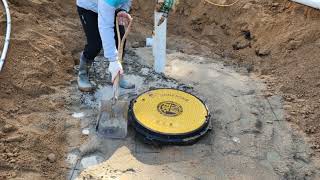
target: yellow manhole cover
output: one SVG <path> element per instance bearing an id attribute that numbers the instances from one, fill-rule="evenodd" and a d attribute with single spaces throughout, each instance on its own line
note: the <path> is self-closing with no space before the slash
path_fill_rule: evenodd
<path id="1" fill-rule="evenodd" d="M 208 124 L 209 113 L 205 104 L 198 98 L 188 93 L 179 90 L 171 89 L 156 89 L 145 93 L 136 98 L 132 105 L 132 113 L 134 120 L 138 122 L 142 126 L 150 131 L 162 134 L 169 135 L 183 135 L 195 132 L 201 128 L 206 124 Z"/>

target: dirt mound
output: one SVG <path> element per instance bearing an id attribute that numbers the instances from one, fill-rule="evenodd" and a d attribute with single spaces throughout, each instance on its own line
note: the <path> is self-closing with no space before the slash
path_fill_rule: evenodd
<path id="1" fill-rule="evenodd" d="M 65 117 L 58 112 L 63 110 L 68 94 L 61 88 L 68 85 L 73 75 L 73 64 L 72 50 L 76 49 L 79 44 L 81 33 L 74 6 L 74 2 L 37 0 L 28 0 L 24 1 L 16 0 L 9 0 L 9 4 L 12 15 L 13 27 L 12 31 L 11 46 L 5 66 L 0 76 L 0 166 L 0 179 L 19 177 L 34 179 L 46 178 L 47 179 L 63 179 L 65 170 L 63 166 L 64 162 L 64 129 Z M 5 25 L 5 20 L 0 22 Z"/>

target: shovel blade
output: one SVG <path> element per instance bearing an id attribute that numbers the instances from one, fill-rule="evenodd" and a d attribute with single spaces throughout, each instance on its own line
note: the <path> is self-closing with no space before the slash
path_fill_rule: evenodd
<path id="1" fill-rule="evenodd" d="M 105 137 L 115 139 L 120 139 L 125 138 L 127 134 L 128 122 L 127 118 L 128 108 L 129 103 L 125 101 L 116 101 L 115 103 L 111 100 L 102 100 L 99 114 L 98 119 L 97 130 L 99 134 Z"/>

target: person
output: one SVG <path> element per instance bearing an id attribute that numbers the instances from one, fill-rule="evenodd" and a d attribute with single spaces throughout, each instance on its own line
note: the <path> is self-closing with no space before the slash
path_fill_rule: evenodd
<path id="1" fill-rule="evenodd" d="M 80 61 L 78 77 L 78 84 L 79 90 L 85 92 L 89 92 L 94 90 L 94 86 L 90 83 L 88 72 L 95 58 L 103 47 L 104 57 L 110 62 L 108 70 L 111 74 L 111 81 L 113 82 L 114 78 L 120 73 L 120 87 L 122 88 L 131 89 L 135 87 L 135 85 L 125 80 L 123 76 L 123 69 L 121 64 L 118 59 L 118 50 L 117 52 L 118 42 L 116 33 L 115 22 L 115 17 L 119 16 L 120 32 L 122 38 L 125 32 L 124 24 L 125 26 L 131 18 L 129 11 L 131 6 L 132 0 L 77 0 L 77 8 L 80 18 L 86 37 L 87 42 L 83 51 L 80 58 Z"/>

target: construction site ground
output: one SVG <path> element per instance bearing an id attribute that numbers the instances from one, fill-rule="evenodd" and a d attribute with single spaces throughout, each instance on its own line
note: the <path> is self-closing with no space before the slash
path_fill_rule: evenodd
<path id="1" fill-rule="evenodd" d="M 134 27 L 128 41 L 124 65 L 127 78 L 135 82 L 137 86 L 134 90 L 121 92 L 134 96 L 151 88 L 171 87 L 190 92 L 198 96 L 206 102 L 213 116 L 211 123 L 213 129 L 197 143 L 191 146 L 165 146 L 147 145 L 138 138 L 130 126 L 128 137 L 123 140 L 113 140 L 100 138 L 94 133 L 99 100 L 109 97 L 111 88 L 105 82 L 106 76 L 105 69 L 107 65 L 101 56 L 96 58 L 91 76 L 99 88 L 93 93 L 81 93 L 77 88 L 76 77 L 78 60 L 85 41 L 74 0 L 8 0 L 12 15 L 13 25 L 9 54 L 4 68 L 0 75 L 0 179 L 182 179 L 320 179 L 319 169 L 320 133 L 319 127 L 320 85 L 320 60 L 319 56 L 320 44 L 320 11 L 285 0 L 243 0 L 231 7 L 225 8 L 212 6 L 203 1 L 181 0 L 169 18 L 168 35 L 168 62 L 165 75 L 155 73 L 152 68 L 153 59 L 151 49 L 145 47 L 145 38 L 152 36 L 153 22 L 153 1 L 134 0 L 132 11 L 134 19 Z M 0 18 L 0 35 L 4 36 L 6 22 L 1 13 Z"/>

